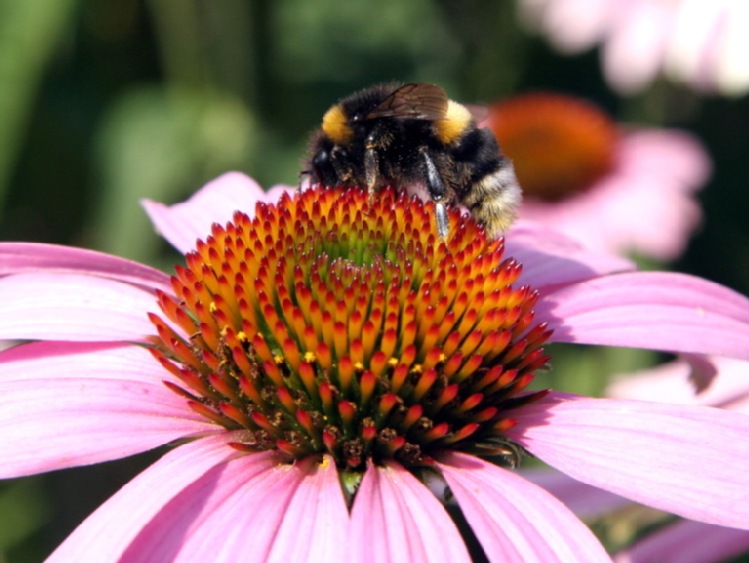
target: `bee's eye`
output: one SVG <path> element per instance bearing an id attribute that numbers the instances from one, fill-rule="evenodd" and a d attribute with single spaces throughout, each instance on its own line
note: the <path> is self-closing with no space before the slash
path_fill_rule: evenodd
<path id="1" fill-rule="evenodd" d="M 323 148 L 316 153 L 312 159 L 311 165 L 315 176 L 323 184 L 331 186 L 337 184 L 339 180 L 334 161 L 336 155 L 334 151 L 327 148 Z"/>
<path id="2" fill-rule="evenodd" d="M 317 170 L 330 165 L 330 154 L 327 149 L 323 149 L 316 153 L 312 160 L 313 167 Z"/>
<path id="3" fill-rule="evenodd" d="M 336 145 L 331 150 L 330 154 L 330 158 L 336 160 L 342 160 L 348 158 L 348 153 L 345 149 L 340 146 Z"/>

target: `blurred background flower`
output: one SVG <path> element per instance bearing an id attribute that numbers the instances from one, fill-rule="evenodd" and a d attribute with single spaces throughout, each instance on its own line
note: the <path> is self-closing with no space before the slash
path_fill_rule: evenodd
<path id="1" fill-rule="evenodd" d="M 749 97 L 700 96 L 689 84 L 656 78 L 625 97 L 609 85 L 599 63 L 605 44 L 589 39 L 588 48 L 564 55 L 519 25 L 521 3 L 429 0 L 362 2 L 293 0 L 241 2 L 233 0 L 24 0 L 0 0 L 0 239 L 51 242 L 96 248 L 164 267 L 173 265 L 176 255 L 159 242 L 137 202 L 144 197 L 171 202 L 183 200 L 198 186 L 228 169 L 238 169 L 258 179 L 262 185 L 296 184 L 308 136 L 332 102 L 362 87 L 384 80 L 425 81 L 441 84 L 452 98 L 465 103 L 486 103 L 528 90 L 560 91 L 594 102 L 617 123 L 636 123 L 644 129 L 677 129 L 700 140 L 713 161 L 713 173 L 705 189 L 690 196 L 702 206 L 703 221 L 673 268 L 712 279 L 749 294 L 749 192 L 746 188 L 747 134 L 749 127 Z M 0 554 L 9 562 L 39 561 L 121 485 L 163 453 L 154 452 L 118 462 L 0 484 Z M 589 395 L 601 394 L 607 383 L 601 374 L 622 373 L 651 365 L 653 356 L 600 348 L 584 355 L 572 347 L 553 351 L 558 360 L 550 374 L 556 388 Z M 595 17 L 593 0 L 575 12 L 578 25 Z M 633 19 L 642 1 L 623 2 Z M 728 3 L 718 0 L 701 9 L 728 9 Z M 706 45 L 702 35 L 694 35 L 694 53 Z M 639 24 L 633 37 L 657 31 Z M 685 56 L 685 66 L 708 60 Z M 742 0 L 729 7 L 736 18 Z M 630 42 L 629 53 L 641 52 Z M 733 18 L 725 26 L 741 26 Z"/>
<path id="2" fill-rule="evenodd" d="M 635 253 L 665 261 L 676 259 L 686 248 L 689 236 L 700 223 L 701 211 L 694 194 L 708 179 L 710 164 L 708 156 L 698 140 L 685 132 L 675 130 L 638 128 L 616 124 L 600 109 L 583 99 L 558 93 L 536 92 L 509 97 L 491 106 L 486 124 L 495 134 L 503 150 L 511 159 L 525 196 L 519 216 L 543 223 L 547 227 L 565 233 L 591 248 L 617 254 Z"/>
<path id="3" fill-rule="evenodd" d="M 746 32 L 749 21 L 749 5 L 742 0 L 521 0 L 524 19 L 530 26 L 540 29 L 561 52 L 574 53 L 588 49 L 599 43 L 603 44 L 601 58 L 607 80 L 619 92 L 629 94 L 643 90 L 661 73 L 673 80 L 686 83 L 698 91 L 741 96 L 749 90 L 749 38 Z"/>

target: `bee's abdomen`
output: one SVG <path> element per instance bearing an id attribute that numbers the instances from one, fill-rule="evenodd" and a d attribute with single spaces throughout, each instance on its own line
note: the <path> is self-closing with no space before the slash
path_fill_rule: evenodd
<path id="1" fill-rule="evenodd" d="M 479 222 L 483 224 L 489 236 L 493 238 L 500 235 L 510 226 L 516 217 L 518 207 L 522 199 L 522 193 L 511 162 L 501 152 L 492 133 L 487 129 L 475 129 L 467 134 L 461 142 L 460 150 L 453 153 L 456 159 L 456 164 L 464 166 L 464 182 L 458 194 L 461 202 Z"/>

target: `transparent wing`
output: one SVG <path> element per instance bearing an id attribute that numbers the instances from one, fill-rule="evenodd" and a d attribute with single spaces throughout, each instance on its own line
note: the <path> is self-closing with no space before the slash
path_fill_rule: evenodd
<path id="1" fill-rule="evenodd" d="M 362 118 L 366 120 L 387 117 L 408 119 L 435 120 L 444 118 L 448 105 L 448 99 L 444 90 L 438 86 L 426 83 L 411 83 L 398 88 L 376 107 Z"/>
<path id="2" fill-rule="evenodd" d="M 489 108 L 485 106 L 481 105 L 471 104 L 462 104 L 470 112 L 477 124 L 483 123 L 489 116 Z"/>

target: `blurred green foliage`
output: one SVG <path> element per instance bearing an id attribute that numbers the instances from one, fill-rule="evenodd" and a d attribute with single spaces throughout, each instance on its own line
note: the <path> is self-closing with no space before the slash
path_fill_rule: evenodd
<path id="1" fill-rule="evenodd" d="M 172 261 L 138 206 L 142 197 L 173 203 L 186 197 L 208 180 L 229 169 L 242 170 L 265 185 L 296 183 L 309 134 L 327 107 L 347 93 L 381 80 L 426 81 L 442 84 L 453 99 L 474 103 L 488 102 L 525 89 L 552 89 L 589 97 L 622 121 L 678 127 L 692 131 L 704 141 L 714 160 L 715 172 L 710 186 L 701 195 L 706 215 L 705 225 L 675 268 L 701 275 L 749 294 L 749 192 L 747 182 L 749 99 L 699 98 L 688 90 L 662 81 L 638 97 L 621 100 L 602 81 L 597 52 L 563 58 L 519 26 L 513 2 L 412 0 L 347 1 L 335 0 L 0 0 L 0 239 L 51 242 L 91 247 L 159 265 Z M 98 468 L 73 470 L 40 480 L 14 482 L 0 489 L 0 561 L 34 561 L 44 556 L 92 510 L 154 456 L 143 456 Z M 604 384 L 600 374 L 647 365 L 652 355 L 620 350 L 597 350 L 584 355 L 564 349 L 554 356 L 556 387 L 596 394 Z M 46 511 L 47 497 L 59 503 Z"/>

